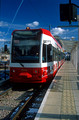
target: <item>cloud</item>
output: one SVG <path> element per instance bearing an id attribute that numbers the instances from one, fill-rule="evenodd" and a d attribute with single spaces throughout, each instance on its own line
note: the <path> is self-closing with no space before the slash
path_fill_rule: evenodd
<path id="1" fill-rule="evenodd" d="M 0 22 L 0 27 L 8 27 L 9 25 L 7 22 L 1 21 Z"/>
<path id="2" fill-rule="evenodd" d="M 26 25 L 18 24 L 12 24 L 4 21 L 0 21 L 0 27 L 5 27 L 17 29 L 24 29 L 26 27 L 24 26 L 35 27 L 39 26 L 39 22 L 37 21 L 35 21 L 31 23 L 27 23 Z"/>
<path id="3" fill-rule="evenodd" d="M 63 39 L 65 39 L 68 40 L 66 39 L 73 40 L 76 38 L 73 36 L 69 37 L 63 37 Z"/>
<path id="4" fill-rule="evenodd" d="M 25 25 L 19 24 L 12 24 L 4 21 L 0 21 L 0 27 L 4 27 L 17 29 L 21 29 L 25 28 Z"/>
<path id="5" fill-rule="evenodd" d="M 63 39 L 70 39 L 70 37 L 65 37 L 67 36 L 63 37 Z"/>
<path id="6" fill-rule="evenodd" d="M 39 22 L 35 21 L 32 23 L 36 26 L 40 25 L 39 24 Z"/>
<path id="7" fill-rule="evenodd" d="M 26 26 L 31 27 L 36 27 L 40 24 L 39 23 L 38 21 L 34 21 L 34 22 L 26 24 Z"/>
<path id="8" fill-rule="evenodd" d="M 64 33 L 68 31 L 68 28 L 67 30 L 60 28 L 55 28 L 57 27 L 53 28 L 52 27 L 51 33 L 54 35 L 59 35 Z"/>
<path id="9" fill-rule="evenodd" d="M 0 43 L 1 42 L 7 41 L 4 39 L 0 39 Z"/>

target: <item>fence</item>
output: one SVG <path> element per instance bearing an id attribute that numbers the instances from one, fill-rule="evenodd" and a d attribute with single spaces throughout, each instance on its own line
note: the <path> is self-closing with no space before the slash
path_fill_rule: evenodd
<path id="1" fill-rule="evenodd" d="M 9 71 L 10 73 L 9 66 L 9 61 L 0 61 L 0 80 L 5 80 L 9 79 Z"/>

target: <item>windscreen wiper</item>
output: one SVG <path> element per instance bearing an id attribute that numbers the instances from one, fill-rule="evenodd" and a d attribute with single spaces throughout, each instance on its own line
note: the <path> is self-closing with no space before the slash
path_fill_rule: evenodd
<path id="1" fill-rule="evenodd" d="M 23 67 L 25 66 L 21 63 L 17 62 L 18 63 Z M 17 53 L 16 56 L 18 56 Z M 12 53 L 11 54 L 12 56 Z M 14 55 L 14 54 L 13 53 L 13 55 Z M 15 59 L 15 61 L 16 61 L 16 60 Z"/>
<path id="2" fill-rule="evenodd" d="M 23 67 L 25 66 L 21 63 L 18 63 Z"/>

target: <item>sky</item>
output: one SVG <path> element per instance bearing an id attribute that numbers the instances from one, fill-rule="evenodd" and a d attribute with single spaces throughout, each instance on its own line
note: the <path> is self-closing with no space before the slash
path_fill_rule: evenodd
<path id="1" fill-rule="evenodd" d="M 68 28 L 62 27 L 64 28 L 59 27 L 58 29 L 58 26 L 62 26 L 69 25 L 69 22 L 61 22 L 60 19 L 60 4 L 65 4 L 69 3 L 69 0 L 0 0 L 0 49 L 4 44 L 8 44 L 7 40 L 8 41 L 11 41 L 11 34 L 13 30 L 18 29 L 26 29 L 26 28 L 28 25 L 31 29 L 42 28 L 49 30 L 49 24 L 50 26 L 50 30 L 52 34 L 52 35 L 56 35 L 60 36 L 63 40 L 67 39 L 68 40 L 78 40 L 78 29 L 77 27 L 73 28 L 67 27 Z M 71 2 L 79 6 L 79 0 L 71 0 Z M 72 22 L 71 25 L 78 25 L 78 22 Z M 77 15 L 79 15 L 79 8 L 77 8 Z"/>

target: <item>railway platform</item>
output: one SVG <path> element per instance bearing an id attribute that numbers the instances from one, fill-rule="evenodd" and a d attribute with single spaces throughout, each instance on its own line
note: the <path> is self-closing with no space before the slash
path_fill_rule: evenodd
<path id="1" fill-rule="evenodd" d="M 78 76 L 76 71 L 74 67 L 70 61 L 65 61 L 64 63 L 58 71 L 48 90 L 46 93 L 46 94 L 39 109 L 37 114 L 35 118 L 35 120 L 79 120 L 79 76 Z"/>

